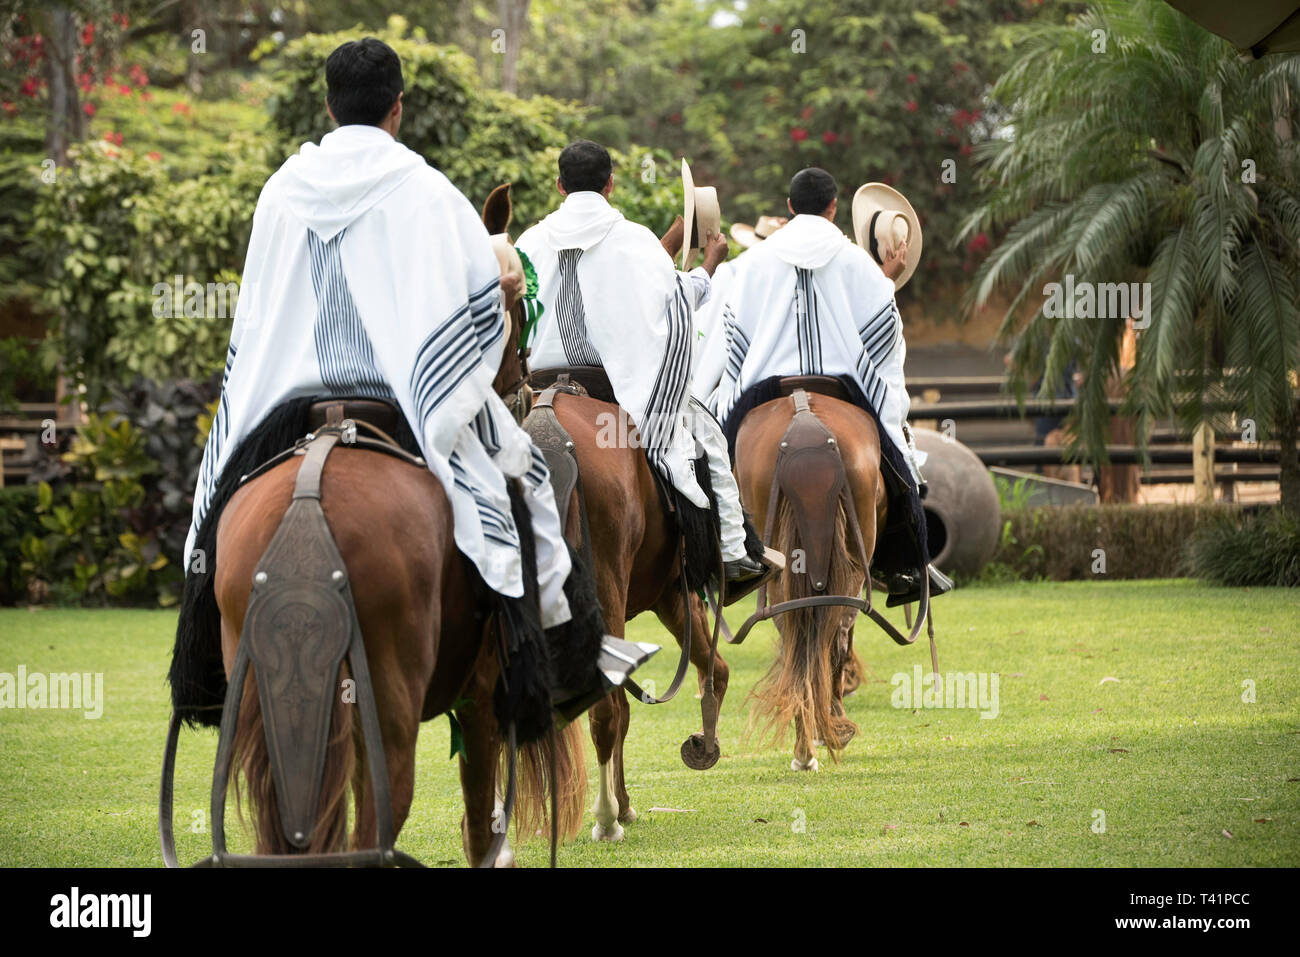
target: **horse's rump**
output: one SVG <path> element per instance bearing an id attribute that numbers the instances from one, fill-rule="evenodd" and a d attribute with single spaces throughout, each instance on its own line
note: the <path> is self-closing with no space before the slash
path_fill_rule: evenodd
<path id="1" fill-rule="evenodd" d="M 887 526 L 879 530 L 873 560 L 873 569 L 883 578 L 898 573 L 916 575 L 930 563 L 926 521 L 919 490 L 913 480 L 903 452 L 890 439 L 875 410 L 851 377 L 841 375 L 822 377 L 836 384 L 834 397 L 848 402 L 870 415 L 876 426 L 880 450 L 880 473 L 884 482 L 887 500 Z M 746 389 L 737 400 L 723 425 L 733 463 L 736 458 L 736 441 L 746 415 L 760 406 L 789 394 L 790 388 L 785 376 L 771 376 Z"/>
<path id="2" fill-rule="evenodd" d="M 205 516 L 197 531 L 191 556 L 185 556 L 187 571 L 169 675 L 174 711 L 190 725 L 218 726 L 226 691 L 226 679 L 220 645 L 220 615 L 213 588 L 216 560 L 217 531 L 224 508 L 241 484 L 243 477 L 292 445 L 308 431 L 311 405 L 321 397 L 305 396 L 289 399 L 270 412 L 236 448 L 216 484 Z M 418 456 L 419 446 L 404 418 L 400 418 L 394 438 L 403 449 Z"/>
<path id="3" fill-rule="evenodd" d="M 309 430 L 312 405 L 322 397 L 308 396 L 290 399 L 271 412 L 236 449 L 218 481 L 207 513 L 196 535 L 195 554 L 202 555 L 203 569 L 187 575 L 169 676 L 174 710 L 189 724 L 218 726 L 227 687 L 220 638 L 221 618 L 213 588 L 217 555 L 217 532 L 225 507 L 241 485 L 243 477 L 291 446 Z M 503 725 L 516 720 L 520 742 L 533 741 L 550 727 L 550 695 L 554 667 L 536 608 L 537 569 L 531 522 L 517 482 L 506 482 L 520 539 L 526 593 L 521 599 L 510 599 L 489 590 L 470 561 L 465 562 L 477 602 L 489 601 L 505 622 L 504 639 L 508 662 L 493 705 Z M 556 661 L 567 674 L 592 668 L 596 657 L 588 613 L 585 627 L 572 626 L 557 631 Z M 418 456 L 418 442 L 404 417 L 397 413 L 392 436 L 402 449 Z M 565 591 L 581 620 L 588 600 L 572 575 Z"/>

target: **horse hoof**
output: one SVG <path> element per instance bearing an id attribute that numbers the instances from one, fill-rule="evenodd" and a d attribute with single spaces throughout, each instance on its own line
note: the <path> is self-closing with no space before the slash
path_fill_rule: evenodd
<path id="1" fill-rule="evenodd" d="M 798 758 L 793 759 L 790 766 L 792 771 L 810 771 L 815 772 L 819 771 L 819 763 L 816 757 L 811 757 L 807 763 L 800 762 Z"/>
<path id="2" fill-rule="evenodd" d="M 626 811 L 619 815 L 618 820 L 620 823 L 627 824 L 637 821 L 638 815 L 634 808 L 629 806 Z"/>
<path id="3" fill-rule="evenodd" d="M 498 855 L 494 863 L 494 868 L 513 868 L 517 866 L 515 855 L 512 848 L 507 845 Z"/>
<path id="4" fill-rule="evenodd" d="M 695 770 L 707 770 L 716 764 L 720 756 L 720 746 L 716 737 L 711 752 L 705 749 L 704 738 L 702 732 L 695 732 L 683 741 L 681 748 L 681 757 L 686 766 Z"/>
<path id="5" fill-rule="evenodd" d="M 622 841 L 624 837 L 624 828 L 615 820 L 608 828 L 604 827 L 598 823 L 593 827 L 591 836 L 593 841 L 600 842 L 617 843 Z"/>

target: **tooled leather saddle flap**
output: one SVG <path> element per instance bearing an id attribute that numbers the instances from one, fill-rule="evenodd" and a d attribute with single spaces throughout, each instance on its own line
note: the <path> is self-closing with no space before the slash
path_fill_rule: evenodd
<path id="1" fill-rule="evenodd" d="M 826 590 L 841 497 L 846 489 L 846 474 L 835 437 L 810 408 L 806 392 L 800 387 L 792 391 L 796 412 L 780 443 L 774 479 L 792 508 L 801 546 L 804 550 L 808 579 L 815 591 Z"/>

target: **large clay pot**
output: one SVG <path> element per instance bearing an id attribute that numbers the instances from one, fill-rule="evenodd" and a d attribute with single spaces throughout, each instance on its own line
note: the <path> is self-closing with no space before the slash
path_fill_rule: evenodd
<path id="1" fill-rule="evenodd" d="M 965 578 L 974 577 L 995 552 L 1000 530 L 1000 510 L 996 489 L 988 469 L 968 447 L 931 430 L 913 429 L 916 448 L 929 454 L 921 472 L 928 485 L 927 497 L 922 502 L 926 514 L 929 549 L 932 561 L 942 571 Z"/>

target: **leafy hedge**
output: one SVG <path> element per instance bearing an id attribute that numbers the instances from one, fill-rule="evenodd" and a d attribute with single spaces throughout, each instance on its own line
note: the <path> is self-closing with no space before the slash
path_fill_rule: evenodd
<path id="1" fill-rule="evenodd" d="M 87 387 L 87 402 L 97 406 L 112 385 L 142 375 L 157 379 L 204 378 L 222 365 L 233 315 L 233 303 L 221 314 L 186 316 L 181 299 L 166 317 L 155 315 L 155 284 L 173 286 L 178 275 L 182 286 L 239 280 L 254 206 L 269 172 L 270 147 L 250 137 L 235 137 L 227 165 L 200 176 L 173 180 L 163 164 L 135 151 L 103 142 L 90 142 L 73 150 L 70 166 L 59 169 L 54 183 L 37 191 L 31 237 L 45 264 L 40 300 L 51 316 L 48 346 L 64 358 L 65 368 Z"/>
<path id="2" fill-rule="evenodd" d="M 1188 574 L 1185 548 L 1196 532 L 1210 528 L 1237 527 L 1244 515 L 1239 507 L 1219 505 L 1076 505 L 1003 510 L 1003 527 L 998 549 L 982 573 L 980 581 L 1128 579 L 1173 577 Z"/>

